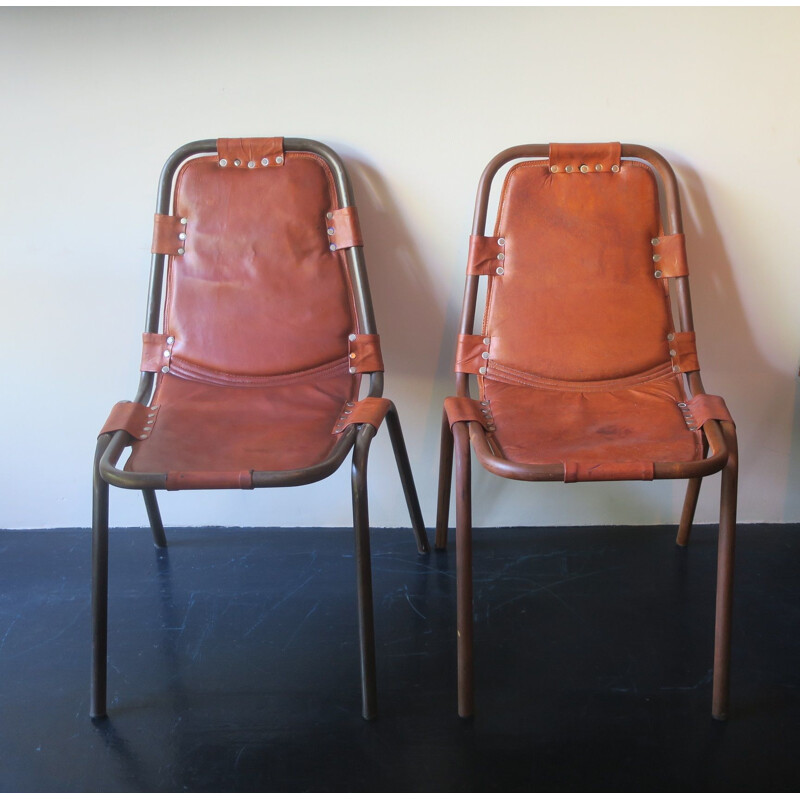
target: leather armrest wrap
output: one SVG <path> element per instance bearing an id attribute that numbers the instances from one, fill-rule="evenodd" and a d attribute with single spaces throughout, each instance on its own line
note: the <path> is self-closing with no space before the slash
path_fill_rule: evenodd
<path id="1" fill-rule="evenodd" d="M 688 400 L 687 404 L 697 427 L 702 427 L 708 420 L 727 421 L 735 424 L 723 398 L 719 396 L 704 394 L 700 394 Z"/>
<path id="2" fill-rule="evenodd" d="M 137 439 L 147 439 L 158 414 L 158 407 L 150 407 L 137 403 L 123 401 L 115 404 L 111 411 L 98 436 L 122 430 Z"/>
<path id="3" fill-rule="evenodd" d="M 346 403 L 332 432 L 334 434 L 339 434 L 345 431 L 350 425 L 368 423 L 378 430 L 391 405 L 389 399 L 376 397 L 367 397 L 359 401 Z"/>
<path id="4" fill-rule="evenodd" d="M 444 404 L 444 410 L 447 415 L 449 424 L 451 428 L 456 422 L 477 422 L 485 429 L 489 429 L 489 425 L 491 421 L 490 412 L 486 409 L 476 400 L 468 397 L 450 396 L 445 399 Z M 489 413 L 483 413 L 485 409 Z"/>

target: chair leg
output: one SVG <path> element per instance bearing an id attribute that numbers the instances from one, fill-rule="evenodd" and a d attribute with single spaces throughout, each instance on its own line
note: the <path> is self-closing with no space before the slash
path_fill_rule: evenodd
<path id="1" fill-rule="evenodd" d="M 377 701 L 374 624 L 370 546 L 370 534 L 367 489 L 367 462 L 369 445 L 376 432 L 372 425 L 363 425 L 357 436 L 353 455 L 352 472 L 352 489 L 356 563 L 357 571 L 357 587 L 362 687 L 362 716 L 367 720 L 374 719 L 377 714 Z"/>
<path id="2" fill-rule="evenodd" d="M 406 501 L 410 516 L 419 554 L 428 553 L 430 549 L 423 519 L 406 448 L 397 410 L 392 402 L 386 417 L 387 425 Z"/>
<path id="3" fill-rule="evenodd" d="M 718 549 L 715 639 L 712 715 L 715 719 L 724 720 L 728 718 L 731 625 L 733 577 L 735 544 L 738 473 L 738 449 L 735 429 L 732 423 L 722 422 L 722 426 L 730 453 L 728 463 L 722 472 L 721 487 L 720 523 Z"/>
<path id="4" fill-rule="evenodd" d="M 688 545 L 702 482 L 702 478 L 694 478 L 689 480 L 685 497 L 683 508 L 676 540 L 677 545 L 683 547 L 689 546 Z M 705 442 L 703 449 L 703 459 L 707 456 L 708 450 L 708 446 Z"/>
<path id="5" fill-rule="evenodd" d="M 470 447 L 467 423 L 457 423 L 454 428 L 456 483 L 457 618 L 458 684 L 458 712 L 460 717 L 468 718 L 474 715 L 473 641 L 473 611 L 471 477 Z"/>
<path id="6" fill-rule="evenodd" d="M 447 546 L 447 540 L 449 517 L 449 510 L 452 480 L 453 456 L 453 436 L 447 414 L 443 411 L 440 445 L 439 477 L 437 511 L 435 546 L 436 550 L 445 550 Z"/>
<path id="7" fill-rule="evenodd" d="M 93 491 L 92 585 L 92 669 L 90 699 L 90 715 L 93 719 L 106 717 L 107 679 L 107 619 L 108 597 L 108 530 L 109 508 L 109 485 L 101 476 L 99 470 L 99 461 L 107 445 L 109 437 L 102 435 L 98 441 L 94 464 Z"/>
<path id="8" fill-rule="evenodd" d="M 154 541 L 154 545 L 159 548 L 166 548 L 168 543 L 166 537 L 156 496 L 154 489 L 143 489 L 143 496 Z"/>

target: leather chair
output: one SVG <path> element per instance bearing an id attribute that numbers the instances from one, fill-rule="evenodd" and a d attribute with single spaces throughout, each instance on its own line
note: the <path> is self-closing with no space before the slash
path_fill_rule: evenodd
<path id="1" fill-rule="evenodd" d="M 420 553 L 429 548 L 395 405 L 383 397 L 383 365 L 364 263 L 361 235 L 349 180 L 342 162 L 329 147 L 306 139 L 208 139 L 183 146 L 168 159 L 161 176 L 155 219 L 150 286 L 139 388 L 133 402 L 117 403 L 99 435 L 94 466 L 93 541 L 93 665 L 90 714 L 94 717 L 106 716 L 109 485 L 142 491 L 156 545 L 167 546 L 155 490 L 241 489 L 308 484 L 329 476 L 353 451 L 352 490 L 359 610 L 363 716 L 372 719 L 377 709 L 366 472 L 370 442 L 385 417 Z M 358 399 L 362 377 L 368 376 L 367 396 Z M 131 450 L 122 470 L 116 466 L 126 447 Z"/>
<path id="2" fill-rule="evenodd" d="M 514 147 L 497 155 L 487 166 L 480 181 L 470 242 L 465 292 L 455 364 L 457 395 L 446 400 L 442 431 L 436 547 L 445 548 L 454 457 L 456 472 L 457 597 L 459 714 L 466 717 L 473 715 L 473 617 L 471 535 L 471 448 L 484 469 L 501 477 L 527 481 L 585 481 L 689 479 L 676 543 L 687 545 L 703 476 L 722 471 L 712 714 L 721 720 L 727 716 L 732 584 L 737 488 L 737 439 L 732 419 L 722 399 L 705 393 L 700 374 L 693 328 L 686 255 L 677 185 L 673 171 L 663 156 L 644 146 L 613 143 Z M 500 168 L 513 161 L 503 185 L 493 234 L 485 234 L 489 190 Z M 480 333 L 473 333 L 480 276 L 487 277 L 486 306 Z M 676 299 L 679 325 L 672 319 L 671 292 Z M 663 219 L 659 201 L 659 181 L 666 201 Z M 470 376 L 477 380 L 477 397 L 470 395 Z"/>

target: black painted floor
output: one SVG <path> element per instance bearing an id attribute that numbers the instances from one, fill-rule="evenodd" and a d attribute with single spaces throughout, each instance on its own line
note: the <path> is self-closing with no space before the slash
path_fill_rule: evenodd
<path id="1" fill-rule="evenodd" d="M 719 724 L 709 717 L 716 530 L 699 526 L 687 552 L 673 546 L 674 528 L 587 528 L 482 530 L 475 533 L 477 715 L 473 722 L 460 721 L 455 710 L 454 551 L 417 556 L 410 531 L 374 530 L 373 551 L 380 718 L 371 724 L 361 721 L 352 536 L 349 530 L 172 529 L 168 555 L 154 550 L 147 529 L 112 530 L 110 579 L 110 718 L 95 725 L 88 718 L 90 533 L 84 530 L 0 532 L 0 791 L 589 791 L 797 791 L 800 787 L 800 567 L 799 526 L 740 526 L 734 624 L 731 721 Z"/>

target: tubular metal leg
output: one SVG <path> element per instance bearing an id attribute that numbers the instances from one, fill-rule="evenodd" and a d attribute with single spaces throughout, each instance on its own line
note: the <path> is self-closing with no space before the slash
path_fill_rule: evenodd
<path id="1" fill-rule="evenodd" d="M 467 423 L 458 423 L 454 426 L 456 483 L 456 530 L 457 572 L 457 640 L 458 662 L 458 713 L 461 718 L 471 717 L 474 713 L 473 644 L 473 611 L 471 479 L 470 445 Z"/>
<path id="2" fill-rule="evenodd" d="M 436 550 L 445 550 L 447 546 L 447 540 L 449 517 L 449 510 L 452 480 L 453 454 L 453 436 L 446 412 L 443 412 L 440 446 L 439 478 L 435 546 Z"/>
<path id="3" fill-rule="evenodd" d="M 730 454 L 728 462 L 722 472 L 721 488 L 720 525 L 718 547 L 715 638 L 712 716 L 720 721 L 728 718 L 732 599 L 738 478 L 738 452 L 735 428 L 731 422 L 722 423 Z"/>
<path id="4" fill-rule="evenodd" d="M 419 503 L 398 414 L 392 402 L 386 417 L 387 425 L 400 477 L 416 540 L 418 552 L 422 554 L 428 553 L 430 549 Z"/>
<path id="5" fill-rule="evenodd" d="M 154 541 L 155 546 L 159 548 L 166 548 L 168 543 L 166 537 L 160 512 L 157 501 L 155 490 L 151 489 L 144 489 L 142 492 Z"/>
<path id="6" fill-rule="evenodd" d="M 109 508 L 109 485 L 102 478 L 99 471 L 99 462 L 111 436 L 101 436 L 98 441 L 94 462 L 93 493 L 92 583 L 92 668 L 90 702 L 90 715 L 93 719 L 106 717 L 107 677 L 107 623 L 108 593 L 108 530 Z"/>
<path id="7" fill-rule="evenodd" d="M 358 434 L 353 454 L 352 475 L 352 489 L 356 563 L 362 687 L 362 716 L 368 720 L 374 719 L 377 714 L 377 701 L 374 624 L 370 548 L 370 537 L 367 489 L 367 464 L 369 445 L 376 432 L 373 426 L 364 424 Z"/>
<path id="8" fill-rule="evenodd" d="M 688 545 L 702 482 L 702 478 L 693 478 L 689 480 L 688 484 L 678 531 L 676 539 L 677 546 L 685 547 Z M 703 459 L 707 456 L 708 450 L 708 446 L 706 442 L 703 448 Z"/>

